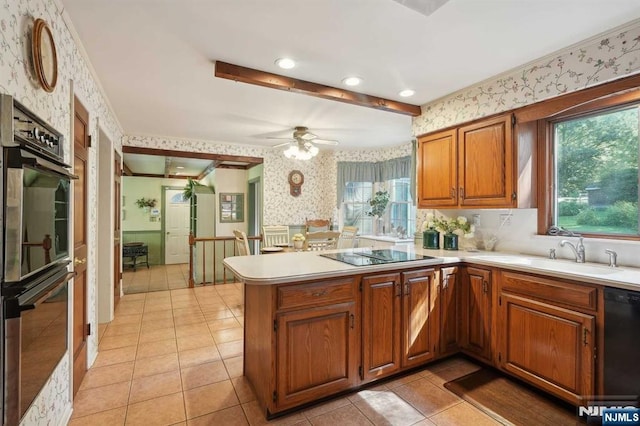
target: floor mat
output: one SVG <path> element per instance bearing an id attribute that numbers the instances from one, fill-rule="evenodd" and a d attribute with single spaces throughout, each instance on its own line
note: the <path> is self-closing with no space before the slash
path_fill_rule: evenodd
<path id="1" fill-rule="evenodd" d="M 554 426 L 579 424 L 574 407 L 546 395 L 490 369 L 485 368 L 444 384 L 446 388 L 500 422 L 507 424 L 524 425 L 545 425 Z"/>

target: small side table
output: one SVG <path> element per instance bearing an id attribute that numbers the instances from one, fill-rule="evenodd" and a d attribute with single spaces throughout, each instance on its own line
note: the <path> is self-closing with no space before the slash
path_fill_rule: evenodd
<path id="1" fill-rule="evenodd" d="M 127 266 L 132 267 L 135 272 L 138 263 L 137 258 L 144 256 L 144 261 L 140 263 L 146 264 L 147 268 L 149 268 L 148 257 L 148 246 L 144 244 L 138 243 L 123 243 L 123 267 Z M 131 259 L 128 263 L 124 261 L 125 257 Z"/>

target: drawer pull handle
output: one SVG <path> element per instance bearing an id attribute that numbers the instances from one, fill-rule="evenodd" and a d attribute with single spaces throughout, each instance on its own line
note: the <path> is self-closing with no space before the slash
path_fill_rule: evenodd
<path id="1" fill-rule="evenodd" d="M 585 346 L 588 345 L 587 336 L 588 330 L 589 329 L 585 328 L 583 330 L 583 343 Z"/>
<path id="2" fill-rule="evenodd" d="M 449 285 L 449 275 L 445 275 L 443 279 L 443 289 L 447 289 Z"/>
<path id="3" fill-rule="evenodd" d="M 402 295 L 401 287 L 402 286 L 398 283 L 395 284 L 396 292 L 396 296 L 399 297 Z"/>
<path id="4" fill-rule="evenodd" d="M 327 294 L 327 290 L 325 288 L 324 290 L 317 292 L 312 293 L 312 296 L 317 297 L 321 297 L 326 295 Z"/>
<path id="5" fill-rule="evenodd" d="M 351 329 L 354 329 L 355 327 L 355 318 L 354 314 L 352 314 L 350 315 Z"/>
<path id="6" fill-rule="evenodd" d="M 451 190 L 451 198 L 455 198 L 456 196 L 456 191 L 454 187 L 452 187 Z"/>
<path id="7" fill-rule="evenodd" d="M 483 291 L 484 293 L 488 293 L 488 283 L 487 281 L 483 281 Z"/>

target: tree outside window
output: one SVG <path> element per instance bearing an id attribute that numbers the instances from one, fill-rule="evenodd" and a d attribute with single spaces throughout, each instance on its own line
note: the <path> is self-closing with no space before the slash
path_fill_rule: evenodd
<path id="1" fill-rule="evenodd" d="M 611 110 L 554 123 L 555 173 L 556 186 L 554 216 L 555 224 L 575 232 L 593 234 L 628 235 L 638 235 L 638 208 L 639 118 L 640 108 L 636 105 L 615 110 Z"/>

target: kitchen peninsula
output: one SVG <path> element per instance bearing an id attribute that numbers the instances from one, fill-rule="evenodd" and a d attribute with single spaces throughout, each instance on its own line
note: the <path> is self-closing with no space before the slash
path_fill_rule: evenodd
<path id="1" fill-rule="evenodd" d="M 228 258 L 223 262 L 245 285 L 245 326 L 244 373 L 253 386 L 268 418 L 301 406 L 388 377 L 461 351 L 575 405 L 580 404 L 586 395 L 603 394 L 603 367 L 604 311 L 603 290 L 605 285 L 630 290 L 640 290 L 640 270 L 626 267 L 615 269 L 600 265 L 494 253 L 447 252 L 403 246 L 394 248 L 433 258 L 367 266 L 354 266 L 326 258 L 315 252 L 287 253 L 276 256 L 247 256 Z"/>

